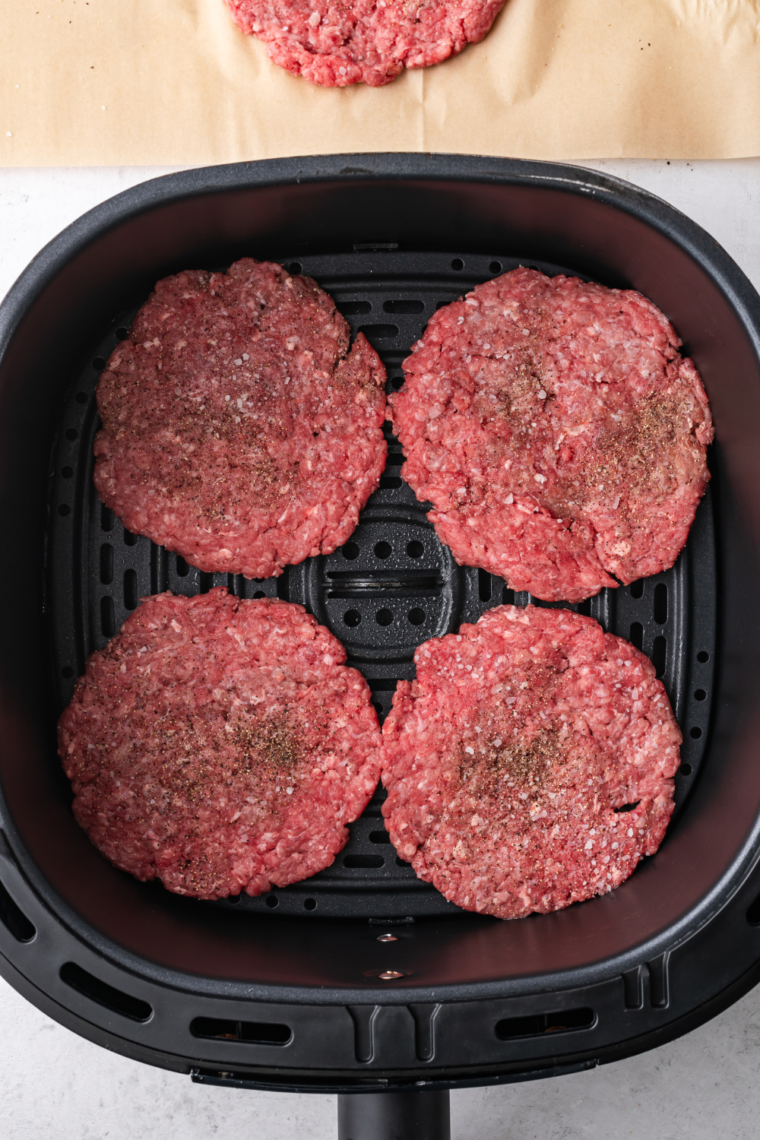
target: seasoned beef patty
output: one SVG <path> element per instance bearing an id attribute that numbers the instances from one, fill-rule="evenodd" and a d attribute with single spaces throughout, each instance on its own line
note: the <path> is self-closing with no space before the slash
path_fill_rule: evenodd
<path id="1" fill-rule="evenodd" d="M 309 278 L 291 276 L 279 265 L 244 258 L 224 273 L 187 271 L 161 281 L 136 317 L 129 337 L 115 349 L 96 389 L 103 426 L 95 441 L 95 482 L 99 495 L 132 532 L 145 535 L 205 571 L 239 573 L 249 578 L 267 578 L 313 554 L 330 553 L 348 539 L 370 494 L 377 488 L 387 452 L 381 426 L 385 417 L 384 368 L 362 333 L 349 350 L 349 327 L 330 298 Z"/>
<path id="2" fill-rule="evenodd" d="M 673 777 L 678 765 L 681 736 L 664 689 L 648 659 L 626 641 L 604 632 L 594 620 L 563 609 L 501 607 L 488 612 L 475 625 L 463 624 L 460 633 L 425 642 L 416 652 L 417 680 L 400 682 L 384 728 L 385 752 L 383 779 L 389 793 L 382 812 L 399 855 L 454 903 L 467 909 L 506 918 L 556 910 L 615 888 L 630 875 L 641 858 L 657 851 L 673 809 Z"/>
<path id="3" fill-rule="evenodd" d="M 436 312 L 405 363 L 406 386 L 391 398 L 393 421 L 407 458 L 402 473 L 420 499 L 434 504 L 429 517 L 459 563 L 481 567 L 541 599 L 578 601 L 609 587 L 670 568 L 682 548 L 709 477 L 704 451 L 712 438 L 712 421 L 705 393 L 693 362 L 678 355 L 679 338 L 663 314 L 640 294 L 522 268 L 477 287 L 464 299 Z"/>
<path id="4" fill-rule="evenodd" d="M 419 68 L 433 65 L 461 52 L 466 45 L 484 39 L 505 0 L 365 0 L 351 0 L 343 4 L 322 0 L 225 0 L 240 30 L 263 40 L 271 60 L 290 72 L 326 87 L 342 87 L 362 82 L 374 87 L 389 83 L 405 68 Z"/>
<path id="5" fill-rule="evenodd" d="M 217 588 L 194 598 L 160 595 L 144 600 L 104 651 L 93 654 L 59 723 L 59 753 L 75 794 L 73 813 L 96 847 L 118 867 L 145 881 L 158 877 L 170 891 L 211 900 L 244 891 L 253 895 L 303 879 L 331 864 L 348 839 L 346 824 L 360 816 L 379 779 L 381 739 L 367 684 L 358 672 L 343 665 L 346 654 L 338 641 L 299 606 L 274 600 L 242 601 Z"/>

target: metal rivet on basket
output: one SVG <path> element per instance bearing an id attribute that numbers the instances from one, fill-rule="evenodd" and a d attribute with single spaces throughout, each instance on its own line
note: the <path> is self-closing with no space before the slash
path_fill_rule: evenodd
<path id="1" fill-rule="evenodd" d="M 378 936 L 377 940 L 384 943 L 393 942 L 397 941 L 399 939 L 391 933 L 385 933 Z"/>
<path id="2" fill-rule="evenodd" d="M 395 980 L 402 977 L 403 975 L 401 972 L 389 970 L 382 973 L 378 976 L 382 980 Z"/>

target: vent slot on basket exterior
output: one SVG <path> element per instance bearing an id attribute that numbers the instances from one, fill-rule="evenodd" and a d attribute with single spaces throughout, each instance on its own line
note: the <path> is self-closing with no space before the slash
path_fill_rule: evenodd
<path id="1" fill-rule="evenodd" d="M 23 943 L 30 942 L 37 934 L 36 928 L 15 902 L 3 884 L 0 882 L 0 920 L 16 940 Z"/>
<path id="2" fill-rule="evenodd" d="M 152 1016 L 153 1010 L 150 1004 L 104 982 L 73 962 L 67 962 L 61 967 L 60 976 L 65 983 L 92 1001 L 134 1021 L 147 1022 Z"/>
<path id="3" fill-rule="evenodd" d="M 190 597 L 220 585 L 242 598 L 277 598 L 302 605 L 342 641 L 349 665 L 364 674 L 380 721 L 390 713 L 397 683 L 415 679 L 414 652 L 423 642 L 452 633 L 497 605 L 545 605 L 486 571 L 457 565 L 426 516 L 427 509 L 402 480 L 403 451 L 388 422 L 383 427 L 389 455 L 379 488 L 364 507 L 355 530 L 340 549 L 287 568 L 279 578 L 252 582 L 238 575 L 202 573 L 179 556 L 125 530 L 120 520 L 98 500 L 93 483 L 93 440 L 99 426 L 94 392 L 104 364 L 134 318 L 134 312 L 117 314 L 72 386 L 60 427 L 51 483 L 48 583 L 55 642 L 53 652 L 61 709 L 70 701 L 89 654 L 104 647 L 144 596 L 166 591 Z M 695 781 L 708 739 L 715 656 L 715 564 L 710 485 L 683 553 L 672 569 L 568 607 L 598 620 L 606 631 L 633 641 L 655 664 L 683 730 L 682 762 L 675 779 L 678 812 Z M 417 253 L 373 247 L 344 254 L 267 254 L 289 266 L 296 262 L 331 295 L 355 334 L 364 326 L 386 366 L 389 392 L 404 385 L 402 364 L 433 314 L 478 284 L 519 263 L 495 250 L 488 254 Z M 382 790 L 349 828 L 349 841 L 333 864 L 307 881 L 253 898 L 243 893 L 236 902 L 198 903 L 271 916 L 396 918 L 457 913 L 458 909 L 416 876 L 411 866 L 372 837 L 382 833 Z M 538 264 L 548 275 L 573 271 L 573 267 Z M 58 514 L 61 504 L 72 507 L 68 515 Z"/>
<path id="4" fill-rule="evenodd" d="M 581 1008 L 500 1020 L 495 1027 L 496 1036 L 503 1041 L 514 1040 L 529 1037 L 536 1037 L 553 1033 L 562 1033 L 592 1028 L 597 1020 L 595 1012 L 586 1006 Z"/>
<path id="5" fill-rule="evenodd" d="M 286 1024 L 250 1022 L 199 1017 L 193 1020 L 190 1027 L 191 1033 L 197 1038 L 277 1046 L 289 1045 L 293 1038 L 292 1029 Z"/>

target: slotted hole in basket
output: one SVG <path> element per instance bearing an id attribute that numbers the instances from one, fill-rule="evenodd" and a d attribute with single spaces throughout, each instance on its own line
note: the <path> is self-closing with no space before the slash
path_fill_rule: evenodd
<path id="1" fill-rule="evenodd" d="M 378 869 L 382 867 L 385 861 L 383 856 L 379 855 L 375 855 L 354 854 L 344 856 L 343 861 L 343 865 L 349 869 Z"/>
<path id="2" fill-rule="evenodd" d="M 592 1009 L 585 1007 L 543 1014 L 531 1015 L 500 1020 L 495 1027 L 496 1037 L 504 1041 L 526 1037 L 537 1037 L 546 1034 L 566 1032 L 590 1028 L 595 1024 L 596 1016 Z"/>
<path id="3" fill-rule="evenodd" d="M 198 1038 L 214 1040 L 247 1042 L 262 1045 L 286 1045 L 292 1040 L 293 1034 L 289 1025 L 278 1023 L 240 1022 L 232 1020 L 197 1017 L 191 1023 L 190 1027 L 192 1035 Z"/>
<path id="4" fill-rule="evenodd" d="M 656 671 L 656 675 L 659 679 L 664 675 L 666 663 L 666 654 L 667 644 L 666 639 L 663 635 L 658 635 L 653 642 L 651 659 Z"/>
<path id="5" fill-rule="evenodd" d="M 400 299 L 396 300 L 388 300 L 384 302 L 383 307 L 384 311 L 389 313 L 408 314 L 418 314 L 424 311 L 424 304 L 421 300 L 415 299 Z"/>
<path id="6" fill-rule="evenodd" d="M 137 572 L 133 569 L 127 569 L 124 574 L 124 606 L 129 610 L 133 610 L 137 607 L 138 599 Z"/>
<path id="7" fill-rule="evenodd" d="M 394 324 L 374 324 L 372 325 L 363 325 L 359 331 L 364 334 L 371 343 L 381 340 L 388 340 L 396 338 L 399 334 L 399 328 Z"/>
<path id="8" fill-rule="evenodd" d="M 103 981 L 73 962 L 67 962 L 60 968 L 60 977 L 68 985 L 92 1001 L 134 1021 L 146 1022 L 153 1016 L 153 1010 L 150 1004 Z"/>
<path id="9" fill-rule="evenodd" d="M 105 596 L 101 598 L 100 610 L 101 630 L 103 636 L 110 639 L 115 634 L 115 616 L 113 599 L 109 596 Z"/>
<path id="10" fill-rule="evenodd" d="M 364 314 L 371 312 L 372 307 L 371 303 L 367 301 L 360 301 L 349 301 L 339 302 L 336 306 L 341 313 L 346 316 Z"/>
<path id="11" fill-rule="evenodd" d="M 110 585 L 113 580 L 114 558 L 114 553 L 112 545 L 108 544 L 102 544 L 100 551 L 100 582 L 105 585 Z"/>
<path id="12" fill-rule="evenodd" d="M 2 883 L 0 883 L 0 920 L 16 940 L 23 943 L 30 942 L 36 936 L 36 928 L 13 899 Z"/>

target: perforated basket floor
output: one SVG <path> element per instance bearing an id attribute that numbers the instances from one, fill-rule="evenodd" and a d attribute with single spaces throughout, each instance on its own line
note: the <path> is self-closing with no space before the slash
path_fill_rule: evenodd
<path id="1" fill-rule="evenodd" d="M 130 534 L 97 499 L 92 480 L 92 443 L 98 424 L 94 392 L 100 372 L 118 340 L 123 339 L 142 298 L 136 298 L 133 310 L 117 315 L 89 356 L 67 399 L 52 462 L 47 584 L 53 659 L 61 710 L 68 702 L 89 654 L 103 647 L 143 596 L 167 590 L 190 596 L 222 584 L 241 597 L 277 597 L 302 604 L 344 643 L 350 663 L 367 677 L 381 720 L 389 710 L 397 679 L 414 677 L 413 653 L 424 640 L 453 631 L 498 604 L 528 605 L 531 596 L 509 590 L 502 580 L 481 570 L 457 566 L 427 520 L 424 507 L 401 478 L 402 450 L 386 424 L 389 452 L 386 470 L 351 539 L 338 551 L 289 568 L 277 579 L 250 582 L 239 576 L 202 573 L 147 539 Z M 677 811 L 681 810 L 699 770 L 707 739 L 715 648 L 716 592 L 713 520 L 709 487 L 685 548 L 673 570 L 616 590 L 608 590 L 572 609 L 594 616 L 606 630 L 629 639 L 651 657 L 666 687 L 684 734 L 681 766 L 676 778 Z M 404 383 L 400 364 L 435 310 L 479 283 L 519 265 L 510 257 L 444 253 L 409 253 L 386 249 L 359 249 L 347 254 L 281 258 L 292 273 L 303 271 L 330 293 L 355 332 L 363 330 L 388 368 L 390 391 Z M 385 793 L 379 788 L 362 817 L 350 826 L 350 840 L 331 867 L 304 882 L 252 899 L 247 896 L 209 905 L 283 914 L 398 919 L 460 912 L 394 855 L 379 810 Z M 573 270 L 540 262 L 534 266 L 551 275 Z"/>

